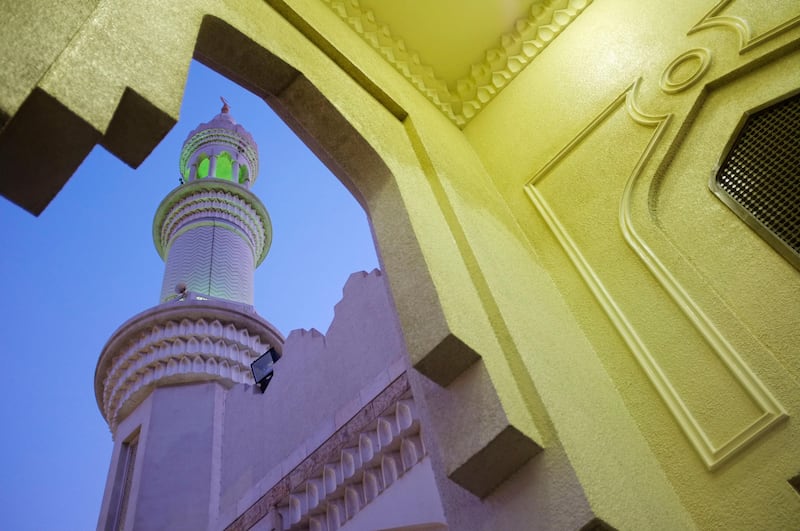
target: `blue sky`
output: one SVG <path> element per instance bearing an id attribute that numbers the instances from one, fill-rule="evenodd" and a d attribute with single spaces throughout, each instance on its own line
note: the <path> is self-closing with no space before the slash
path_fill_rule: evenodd
<path id="1" fill-rule="evenodd" d="M 112 332 L 128 318 L 158 302 L 164 266 L 152 243 L 152 217 L 161 199 L 178 184 L 178 155 L 188 132 L 220 112 L 220 95 L 230 103 L 232 116 L 253 134 L 259 147 L 260 173 L 253 189 L 270 212 L 274 231 L 271 251 L 256 273 L 255 308 L 285 334 L 298 327 L 326 330 L 348 275 L 379 266 L 365 213 L 344 188 L 260 99 L 197 63 L 192 62 L 179 122 L 137 171 L 131 169 L 98 146 L 38 219 L 0 197 L 0 278 L 4 284 L 0 318 L 0 358 L 3 364 L 0 407 L 0 530 L 82 530 L 95 528 L 112 448 L 111 435 L 97 408 L 93 388 L 94 369 L 99 353 Z"/>

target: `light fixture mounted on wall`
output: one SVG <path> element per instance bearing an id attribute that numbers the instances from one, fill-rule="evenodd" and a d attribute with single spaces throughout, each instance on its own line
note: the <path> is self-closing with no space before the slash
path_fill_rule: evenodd
<path id="1" fill-rule="evenodd" d="M 274 373 L 273 367 L 275 362 L 277 362 L 281 355 L 273 348 L 271 348 L 263 354 L 261 356 L 251 363 L 251 370 L 255 381 L 263 395 L 272 378 Z"/>

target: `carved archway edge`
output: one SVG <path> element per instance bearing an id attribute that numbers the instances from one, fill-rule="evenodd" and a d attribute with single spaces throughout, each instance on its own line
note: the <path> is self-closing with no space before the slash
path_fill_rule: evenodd
<path id="1" fill-rule="evenodd" d="M 217 16 L 207 15 L 202 18 L 194 51 L 195 58 L 263 98 L 339 179 L 368 213 L 376 242 L 380 243 L 381 262 L 387 274 L 413 367 L 445 388 L 481 360 L 479 354 L 451 330 L 393 174 L 372 146 L 335 107 L 301 72 Z M 130 87 L 125 88 L 106 130 L 102 132 L 37 85 L 0 130 L 0 193 L 35 215 L 43 211 L 97 143 L 134 168 L 138 166 L 176 123 L 176 119 Z M 494 410 L 494 417 L 503 419 L 496 433 L 475 434 L 477 444 L 464 455 L 451 455 L 446 468 L 450 478 L 482 498 L 537 453 L 542 447 L 511 424 L 495 390 L 490 403 L 481 404 L 484 409 Z M 405 120 L 407 113 L 332 45 L 281 0 L 267 2 L 399 120 Z M 462 473 L 488 458 L 514 454 L 516 461 L 493 476 Z M 438 433 L 441 444 L 470 432 L 470 426 L 464 424 L 462 433 Z M 526 438 L 525 453 L 506 446 L 520 447 L 518 437 Z M 482 385 L 492 385 L 485 371 L 480 370 Z M 515 438 L 501 437 L 510 430 L 520 436 Z M 44 145 L 49 156 L 39 156 Z"/>
<path id="2" fill-rule="evenodd" d="M 395 176 L 370 143 L 303 74 L 217 17 L 205 16 L 195 50 L 196 59 L 261 96 L 355 197 L 368 214 L 384 270 L 387 276 L 413 367 L 444 388 L 463 375 L 471 381 L 458 392 L 465 403 L 473 400 L 472 394 L 487 397 L 486 386 L 493 386 L 486 370 L 467 370 L 482 364 L 480 355 L 451 329 L 440 303 L 439 296 L 413 228 Z M 443 447 L 451 446 L 447 442 L 467 436 L 475 438 L 477 443 L 463 455 L 449 455 L 444 467 L 449 478 L 480 497 L 484 497 L 541 450 L 541 446 L 525 434 L 526 430 L 510 422 L 496 391 L 492 388 L 491 401 L 482 403 L 481 407 L 503 420 L 486 433 L 474 434 L 472 419 L 465 415 L 458 433 L 444 432 L 437 426 L 430 427 Z M 333 61 L 399 120 L 406 120 L 407 113 L 319 34 L 310 28 L 280 0 L 269 0 L 272 5 L 325 53 L 334 49 Z M 493 467 L 493 474 L 482 473 L 486 460 L 503 462 L 503 466 Z M 254 77 L 246 78 L 241 72 L 252 73 Z"/>
<path id="3" fill-rule="evenodd" d="M 368 214 L 376 240 L 380 243 L 391 241 L 392 245 L 380 247 L 382 261 L 395 278 L 392 287 L 396 298 L 398 285 L 414 285 L 414 293 L 407 295 L 416 302 L 423 300 L 429 303 L 421 307 L 415 304 L 415 314 L 425 314 L 411 322 L 402 322 L 404 329 L 440 327 L 433 342 L 417 348 L 409 346 L 409 353 L 416 368 L 438 383 L 446 385 L 479 359 L 477 354 L 450 333 L 434 286 L 393 175 L 381 157 L 369 143 L 306 76 L 223 20 L 208 14 L 203 18 L 195 50 L 196 59 L 263 98 L 272 108 L 346 187 Z M 409 275 L 408 281 L 396 279 L 403 275 Z M 401 260 L 402 266 L 391 266 Z"/>

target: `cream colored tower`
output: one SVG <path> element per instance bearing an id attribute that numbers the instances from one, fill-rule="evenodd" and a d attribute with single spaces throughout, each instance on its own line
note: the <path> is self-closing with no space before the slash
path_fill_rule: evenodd
<path id="1" fill-rule="evenodd" d="M 270 245 L 271 227 L 266 209 L 249 189 L 258 172 L 257 146 L 250 135 L 232 119 L 226 103 L 220 114 L 190 133 L 181 152 L 181 185 L 164 198 L 155 215 L 153 231 L 155 244 L 166 264 L 160 304 L 131 318 L 112 335 L 100 355 L 95 376 L 95 389 L 98 403 L 116 442 L 97 529 L 199 529 L 213 519 L 219 493 L 221 430 L 220 419 L 226 391 L 236 383 L 253 383 L 249 364 L 272 346 L 282 351 L 283 337 L 273 326 L 258 315 L 252 305 L 254 268 L 264 259 Z"/>

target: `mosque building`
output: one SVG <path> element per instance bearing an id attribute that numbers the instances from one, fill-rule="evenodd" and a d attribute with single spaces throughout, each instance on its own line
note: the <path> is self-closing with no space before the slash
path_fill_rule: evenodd
<path id="1" fill-rule="evenodd" d="M 166 264 L 159 304 L 127 321 L 113 334 L 100 356 L 95 384 L 98 403 L 114 434 L 114 453 L 98 529 L 310 529 L 396 530 L 797 529 L 800 521 L 800 185 L 800 8 L 796 1 L 699 0 L 679 3 L 575 0 L 398 1 L 364 0 L 240 0 L 236 2 L 75 0 L 41 9 L 38 2 L 13 2 L 0 43 L 0 193 L 37 216 L 98 143 L 132 167 L 138 166 L 177 120 L 189 63 L 196 59 L 263 98 L 347 188 L 368 214 L 382 269 L 350 277 L 328 333 L 297 330 L 284 339 L 252 306 L 252 271 L 266 256 L 271 236 L 268 213 L 248 189 L 258 175 L 257 147 L 227 109 L 191 134 L 180 156 L 181 184 L 164 199 L 154 221 L 154 241 Z M 263 395 L 248 371 L 251 361 L 269 351 L 273 377 Z"/>
<path id="2" fill-rule="evenodd" d="M 97 529 L 249 529 L 254 522 L 257 529 L 378 529 L 412 525 L 416 529 L 443 529 L 445 520 L 422 436 L 418 411 L 411 393 L 406 355 L 381 272 L 356 273 L 348 280 L 328 334 L 298 329 L 286 339 L 253 308 L 253 271 L 267 255 L 272 235 L 268 211 L 250 190 L 258 175 L 258 151 L 253 137 L 234 120 L 226 103 L 219 114 L 190 133 L 180 155 L 181 184 L 162 201 L 153 220 L 154 244 L 166 263 L 159 304 L 129 319 L 112 335 L 99 358 L 95 380 L 97 401 L 116 442 Z M 267 352 L 274 375 L 263 388 L 256 385 L 250 365 Z"/>

